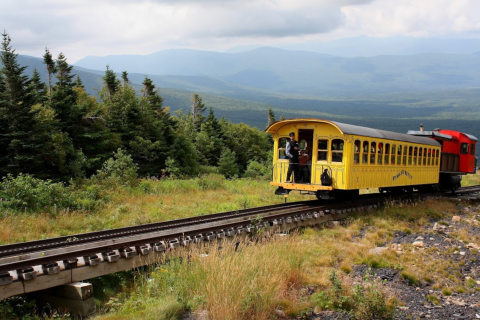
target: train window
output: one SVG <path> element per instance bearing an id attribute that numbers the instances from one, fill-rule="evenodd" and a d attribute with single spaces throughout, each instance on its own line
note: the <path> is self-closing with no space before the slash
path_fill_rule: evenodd
<path id="1" fill-rule="evenodd" d="M 385 151 L 384 164 L 389 164 L 390 152 L 390 144 L 386 144 L 385 147 Z"/>
<path id="2" fill-rule="evenodd" d="M 402 154 L 402 145 L 400 145 L 398 146 L 397 161 L 397 165 L 400 165 L 401 164 Z"/>
<path id="3" fill-rule="evenodd" d="M 360 160 L 360 156 L 361 142 L 360 140 L 355 140 L 354 147 L 354 164 L 359 164 Z"/>
<path id="4" fill-rule="evenodd" d="M 362 164 L 368 164 L 368 159 L 369 145 L 368 141 L 364 141 L 363 143 L 362 156 Z"/>
<path id="5" fill-rule="evenodd" d="M 380 164 L 382 164 L 383 152 L 383 143 L 378 143 L 378 159 L 377 163 Z"/>
<path id="6" fill-rule="evenodd" d="M 475 155 L 475 144 L 473 143 L 471 144 L 470 145 L 470 155 Z"/>
<path id="7" fill-rule="evenodd" d="M 463 154 L 468 154 L 468 145 L 469 147 L 468 143 L 461 143 L 460 149 L 460 153 Z"/>
<path id="8" fill-rule="evenodd" d="M 376 143 L 374 142 L 372 142 L 371 145 L 370 163 L 371 164 L 375 164 L 376 158 L 375 160 L 376 156 Z"/>
<path id="9" fill-rule="evenodd" d="M 317 161 L 327 161 L 328 149 L 328 140 L 324 139 L 319 139 L 318 142 L 318 154 Z"/>
<path id="10" fill-rule="evenodd" d="M 407 165 L 407 153 L 408 149 L 407 146 L 404 146 L 403 149 L 403 165 Z"/>
<path id="11" fill-rule="evenodd" d="M 362 164 L 368 164 L 368 141 L 363 141 L 362 156 Z"/>
<path id="12" fill-rule="evenodd" d="M 332 162 L 342 162 L 343 160 L 344 141 L 341 139 L 334 139 L 331 144 L 332 160 Z"/>
<path id="13" fill-rule="evenodd" d="M 427 156 L 428 158 L 427 150 L 425 147 L 423 150 L 423 164 L 424 166 L 427 165 Z"/>
<path id="14" fill-rule="evenodd" d="M 287 157 L 285 155 L 285 150 L 287 141 L 288 141 L 291 139 L 283 137 L 285 138 L 280 138 L 278 141 L 278 159 L 287 159 Z"/>
<path id="15" fill-rule="evenodd" d="M 436 150 L 436 155 L 435 159 L 436 157 L 435 165 L 438 166 L 439 164 L 439 150 Z"/>
<path id="16" fill-rule="evenodd" d="M 428 158 L 427 165 L 430 166 L 432 162 L 431 161 L 431 154 L 432 156 L 431 151 L 433 150 L 429 149 L 428 150 Z"/>
<path id="17" fill-rule="evenodd" d="M 391 165 L 395 165 L 395 161 L 396 149 L 396 145 L 392 145 L 391 150 Z"/>
<path id="18" fill-rule="evenodd" d="M 420 147 L 419 149 L 418 158 L 418 165 L 422 165 L 422 161 L 424 160 L 422 160 L 424 156 L 423 152 L 423 148 Z"/>
<path id="19" fill-rule="evenodd" d="M 408 149 L 408 165 L 412 165 L 413 161 L 412 163 L 413 152 L 413 148 L 411 145 Z"/>

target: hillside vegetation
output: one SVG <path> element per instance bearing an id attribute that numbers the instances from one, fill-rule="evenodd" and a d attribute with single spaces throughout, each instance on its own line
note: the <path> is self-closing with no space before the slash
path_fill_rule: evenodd
<path id="1" fill-rule="evenodd" d="M 0 156 L 0 175 L 7 184 L 21 174 L 34 175 L 38 178 L 81 184 L 83 178 L 93 177 L 101 179 L 103 175 L 122 174 L 127 168 L 131 169 L 130 180 L 139 176 L 174 177 L 189 177 L 204 172 L 219 172 L 228 178 L 240 176 L 252 171 L 249 166 L 259 169 L 254 174 L 262 175 L 268 173 L 270 144 L 267 134 L 242 123 L 234 123 L 216 117 L 211 106 L 206 116 L 207 108 L 199 94 L 189 96 L 189 106 L 186 110 L 173 113 L 169 106 L 165 106 L 156 86 L 149 77 L 144 78 L 138 93 L 132 85 L 127 72 L 122 72 L 121 79 L 107 66 L 97 98 L 88 94 L 80 77 L 75 75 L 65 56 L 61 52 L 55 60 L 47 48 L 43 60 L 43 67 L 48 72 L 45 83 L 37 70 L 33 70 L 32 76 L 26 74 L 27 67 L 20 65 L 17 55 L 10 45 L 11 39 L 4 33 L 0 56 L 3 66 L 0 70 L 0 148 L 3 152 Z"/>
<path id="2" fill-rule="evenodd" d="M 324 92 L 318 89 L 311 92 L 293 89 L 298 83 L 280 90 L 265 89 L 261 84 L 270 81 L 254 72 L 250 79 L 244 77 L 241 84 L 233 82 L 229 79 L 216 77 L 204 69 L 205 73 L 194 75 L 180 75 L 176 74 L 162 75 L 153 74 L 153 68 L 146 73 L 159 90 L 160 94 L 171 111 L 191 109 L 191 98 L 195 92 L 200 93 L 206 105 L 211 106 L 219 118 L 223 117 L 235 123 L 241 122 L 263 129 L 267 120 L 266 116 L 269 107 L 278 115 L 286 118 L 303 117 L 324 118 L 347 123 L 403 133 L 417 128 L 421 122 L 427 129 L 446 128 L 480 136 L 479 126 L 480 114 L 478 103 L 480 96 L 479 85 L 474 83 L 450 83 L 456 78 L 450 74 L 460 73 L 467 69 L 471 72 L 478 69 L 476 61 L 473 65 L 458 65 L 453 56 L 446 55 L 453 61 L 447 64 L 443 62 L 435 63 L 420 56 L 395 57 L 399 59 L 413 59 L 415 65 L 424 64 L 420 69 L 424 74 L 420 76 L 420 71 L 404 70 L 403 74 L 410 76 L 417 75 L 426 79 L 433 73 L 444 74 L 443 80 L 436 84 L 425 85 L 425 81 L 417 83 L 407 81 L 412 88 L 408 89 L 395 81 L 369 82 L 373 75 L 365 71 L 361 79 L 362 86 L 368 85 L 371 89 L 357 88 L 348 88 L 341 84 L 335 86 L 333 80 L 321 71 L 310 82 L 325 88 L 335 87 L 336 92 Z M 75 67 L 71 70 L 80 77 L 87 93 L 98 97 L 104 82 L 102 78 L 105 72 L 105 64 L 100 71 Z M 26 73 L 32 75 L 34 66 L 39 70 L 46 70 L 41 59 L 22 56 L 18 56 L 19 64 L 27 66 Z M 145 73 L 136 73 L 128 70 L 130 83 L 137 94 L 141 94 Z M 355 78 L 341 70 L 335 70 L 335 77 L 344 76 L 342 83 L 349 83 Z M 384 61 L 382 67 L 390 70 L 394 57 L 382 57 Z M 110 67 L 110 70 L 118 72 L 116 77 L 121 77 L 121 70 L 127 70 L 127 66 L 118 66 L 118 68 Z M 47 82 L 48 75 L 44 72 L 39 72 L 41 80 Z M 392 87 L 387 90 L 376 90 L 388 83 Z M 356 63 L 356 59 L 346 59 L 352 63 Z M 326 81 L 325 86 L 319 84 Z M 119 60 L 124 61 L 120 55 Z"/>

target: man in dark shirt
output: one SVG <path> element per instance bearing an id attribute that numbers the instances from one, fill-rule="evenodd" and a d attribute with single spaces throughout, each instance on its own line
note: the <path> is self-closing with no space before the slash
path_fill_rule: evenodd
<path id="1" fill-rule="evenodd" d="M 292 132 L 288 135 L 290 136 L 290 141 L 286 143 L 286 148 L 285 152 L 286 156 L 289 160 L 289 165 L 287 173 L 287 181 L 285 181 L 289 183 L 293 181 L 290 180 L 291 178 L 292 171 L 294 175 L 293 178 L 298 181 L 299 167 L 299 147 L 298 143 L 295 139 L 295 134 L 296 133 Z"/>

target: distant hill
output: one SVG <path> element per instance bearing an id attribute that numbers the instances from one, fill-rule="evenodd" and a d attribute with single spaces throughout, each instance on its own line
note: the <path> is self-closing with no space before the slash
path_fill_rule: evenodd
<path id="1" fill-rule="evenodd" d="M 239 53 L 224 53 L 189 50 L 167 50 L 144 56 L 134 55 L 98 57 L 88 57 L 79 61 L 74 65 L 90 69 L 104 70 L 107 64 L 116 72 L 125 71 L 152 76 L 185 77 L 169 87 L 189 90 L 193 87 L 202 87 L 210 93 L 218 93 L 224 89 L 218 88 L 227 86 L 229 91 L 243 94 L 247 88 L 254 91 L 265 90 L 280 94 L 297 94 L 321 97 L 343 97 L 400 92 L 416 92 L 463 88 L 468 87 L 480 87 L 480 56 L 476 54 L 449 54 L 427 53 L 408 56 L 381 56 L 358 58 L 346 58 L 305 51 L 290 51 L 276 48 L 265 47 Z"/>
<path id="2" fill-rule="evenodd" d="M 437 127 L 460 130 L 480 137 L 480 86 L 469 86 L 464 83 L 475 80 L 478 67 L 473 63 L 478 54 L 458 62 L 457 55 L 437 55 L 436 59 L 428 59 L 428 55 L 418 55 L 415 63 L 408 57 L 394 57 L 402 66 L 392 65 L 388 56 L 378 58 L 374 61 L 363 58 L 348 59 L 322 55 L 325 59 L 314 63 L 332 69 L 343 69 L 343 74 L 336 75 L 332 71 L 331 78 L 339 79 L 346 74 L 351 74 L 353 79 L 360 79 L 363 75 L 365 83 L 371 81 L 368 75 L 388 65 L 395 75 L 389 74 L 377 75 L 376 83 L 380 87 L 391 78 L 407 77 L 409 73 L 402 75 L 394 70 L 408 66 L 424 75 L 424 82 L 435 82 L 420 88 L 405 89 L 392 92 L 374 92 L 349 90 L 348 86 L 353 80 L 344 80 L 345 90 L 335 95 L 319 97 L 308 93 L 303 93 L 293 90 L 275 91 L 267 87 L 268 82 L 274 88 L 284 85 L 280 82 L 273 83 L 272 73 L 267 72 L 261 73 L 248 69 L 219 78 L 209 76 L 177 75 L 149 75 L 159 89 L 165 106 L 169 106 L 173 113 L 181 108 L 187 113 L 191 104 L 190 100 L 194 92 L 200 93 L 207 107 L 212 107 L 218 117 L 224 117 L 235 122 L 242 122 L 263 129 L 267 122 L 267 111 L 270 106 L 279 118 L 283 116 L 287 118 L 302 117 L 324 118 L 342 122 L 401 132 L 417 128 L 420 123 L 424 123 L 425 127 L 431 129 Z M 98 89 L 102 87 L 104 70 L 90 70 L 82 67 L 74 66 L 73 73 L 79 74 L 89 94 L 96 95 Z M 31 74 L 35 66 L 46 82 L 46 71 L 41 58 L 19 56 L 19 64 L 28 66 L 27 72 Z M 269 64 L 273 66 L 288 54 L 298 57 L 296 52 L 291 53 L 271 48 L 262 48 L 261 53 L 267 56 L 269 51 L 281 53 Z M 129 76 L 134 87 L 139 93 L 146 74 L 129 72 Z M 318 55 L 314 53 L 301 52 L 303 59 L 309 59 Z M 256 52 L 251 52 L 244 56 L 246 64 L 250 58 L 257 56 Z M 448 72 L 459 72 L 458 77 L 449 76 Z M 316 77 L 325 83 L 329 76 Z M 292 71 L 289 65 L 283 65 L 285 69 Z M 302 78 L 298 74 L 296 78 L 300 83 Z M 120 73 L 124 68 L 113 69 Z M 256 87 L 249 85 L 257 83 Z"/>
<path id="3" fill-rule="evenodd" d="M 289 50 L 303 50 L 345 57 L 370 57 L 382 55 L 413 55 L 425 53 L 467 54 L 480 50 L 480 39 L 472 38 L 435 38 L 413 37 L 402 36 L 381 38 L 382 37 L 374 37 L 360 36 L 358 37 L 346 38 L 324 42 L 308 43 L 297 43 L 285 45 L 278 45 L 277 47 Z"/>

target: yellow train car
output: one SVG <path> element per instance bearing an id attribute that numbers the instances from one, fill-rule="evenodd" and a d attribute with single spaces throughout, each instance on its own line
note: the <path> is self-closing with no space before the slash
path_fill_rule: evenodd
<path id="1" fill-rule="evenodd" d="M 437 184 L 439 179 L 441 144 L 433 139 L 358 126 L 320 119 L 301 118 L 278 121 L 269 126 L 266 131 L 273 135 L 274 145 L 273 168 L 273 180 L 270 185 L 278 186 L 276 193 L 285 195 L 294 190 L 308 194 L 314 194 L 320 199 L 327 199 L 333 197 L 353 197 L 359 194 L 359 189 L 378 188 L 382 191 L 391 192 L 401 192 L 410 191 L 414 188 L 426 188 Z M 294 133 L 304 156 L 300 161 L 298 175 L 288 182 L 286 178 L 290 160 L 284 155 L 290 131 Z"/>

